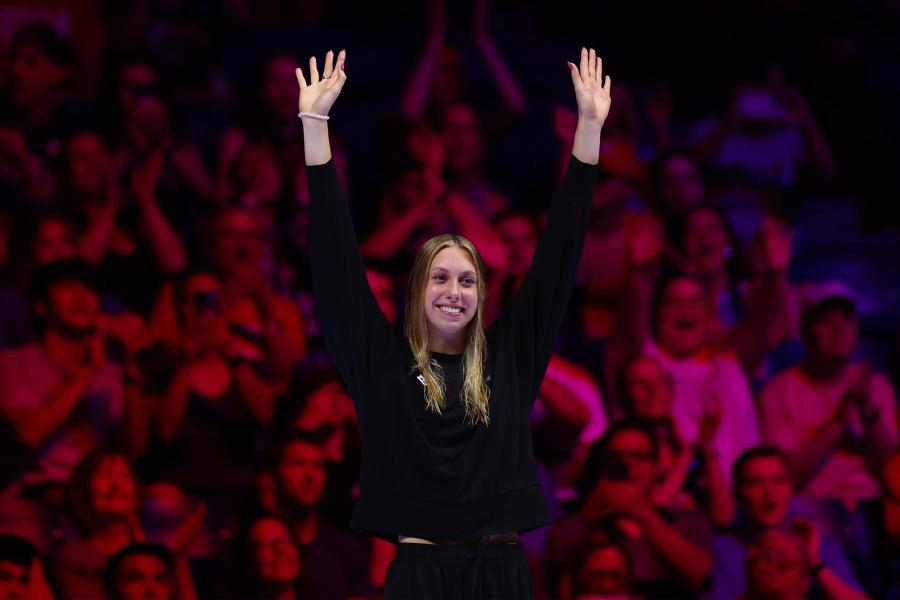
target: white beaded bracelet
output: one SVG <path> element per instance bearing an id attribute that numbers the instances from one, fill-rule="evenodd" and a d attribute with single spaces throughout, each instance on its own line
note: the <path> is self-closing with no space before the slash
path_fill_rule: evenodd
<path id="1" fill-rule="evenodd" d="M 330 117 L 327 115 L 323 115 L 315 113 L 309 112 L 299 112 L 297 117 L 309 117 L 320 120 L 327 121 Z"/>

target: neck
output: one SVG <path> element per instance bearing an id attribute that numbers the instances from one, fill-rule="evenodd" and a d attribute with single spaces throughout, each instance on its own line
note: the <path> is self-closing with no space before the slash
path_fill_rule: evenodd
<path id="1" fill-rule="evenodd" d="M 44 334 L 43 345 L 46 352 L 56 363 L 64 367 L 71 367 L 80 366 L 86 363 L 89 359 L 89 342 L 90 338 L 86 336 L 75 338 L 67 336 L 56 330 L 52 329 L 48 329 Z"/>
<path id="2" fill-rule="evenodd" d="M 801 365 L 803 369 L 810 379 L 825 382 L 839 378 L 844 372 L 849 364 L 847 360 L 834 359 L 822 357 L 808 356 Z"/>
<path id="3" fill-rule="evenodd" d="M 113 554 L 133 541 L 132 531 L 127 522 L 121 520 L 117 520 L 109 523 L 104 526 L 91 537 L 94 544 L 101 549 Z"/>
<path id="4" fill-rule="evenodd" d="M 294 531 L 298 544 L 303 545 L 307 545 L 311 543 L 316 539 L 318 531 L 318 520 L 317 513 L 314 509 L 311 509 L 302 514 L 294 514 Z"/>
<path id="5" fill-rule="evenodd" d="M 461 334 L 457 339 L 449 339 L 432 336 L 429 341 L 429 348 L 431 352 L 454 355 L 455 354 L 463 354 L 465 347 L 464 338 Z"/>

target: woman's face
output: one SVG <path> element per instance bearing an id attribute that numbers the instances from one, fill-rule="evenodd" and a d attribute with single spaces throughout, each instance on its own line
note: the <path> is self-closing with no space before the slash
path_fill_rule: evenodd
<path id="1" fill-rule="evenodd" d="M 44 265 L 55 261 L 75 258 L 76 254 L 75 243 L 70 228 L 65 222 L 54 219 L 48 219 L 39 225 L 32 247 L 33 260 L 39 265 Z"/>
<path id="2" fill-rule="evenodd" d="M 459 246 L 450 246 L 440 251 L 433 260 L 429 270 L 424 297 L 424 309 L 430 339 L 442 342 L 443 344 L 461 348 L 466 327 L 475 315 L 478 308 L 478 285 L 476 268 L 468 252 Z"/>
<path id="3" fill-rule="evenodd" d="M 779 458 L 772 456 L 762 456 L 746 462 L 737 486 L 738 500 L 755 523 L 764 527 L 773 527 L 781 523 L 786 519 L 792 497 L 792 485 L 785 465 Z"/>
<path id="4" fill-rule="evenodd" d="M 442 116 L 442 135 L 448 163 L 453 172 L 465 172 L 474 168 L 481 160 L 484 148 L 477 116 L 473 109 L 466 105 L 456 104 L 445 109 Z"/>
<path id="5" fill-rule="evenodd" d="M 673 398 L 673 389 L 671 377 L 657 361 L 649 357 L 641 357 L 632 362 L 627 368 L 626 375 L 627 394 L 631 404 L 631 409 L 635 417 L 658 420 L 670 418 Z"/>
<path id="6" fill-rule="evenodd" d="M 291 118 L 297 110 L 297 85 L 295 71 L 296 66 L 294 58 L 284 56 L 276 58 L 270 62 L 266 70 L 264 94 L 266 103 L 270 109 L 283 119 Z"/>
<path id="7" fill-rule="evenodd" d="M 99 137 L 91 133 L 83 133 L 75 136 L 68 144 L 67 165 L 70 180 L 74 191 L 80 195 L 91 197 L 95 197 L 101 194 L 104 190 L 109 163 L 109 158 L 105 146 Z"/>
<path id="8" fill-rule="evenodd" d="M 678 278 L 668 284 L 663 295 L 662 301 L 657 310 L 658 336 L 659 345 L 669 354 L 679 358 L 689 356 L 699 350 L 705 339 L 709 314 L 709 307 L 704 291 L 698 282 L 689 278 Z"/>
<path id="9" fill-rule="evenodd" d="M 119 105 L 126 115 L 130 115 L 138 99 L 146 95 L 156 95 L 157 75 L 150 66 L 142 63 L 132 63 L 125 67 L 119 75 L 117 98 Z"/>
<path id="10" fill-rule="evenodd" d="M 514 276 L 524 276 L 531 264 L 536 250 L 537 236 L 533 222 L 524 216 L 520 215 L 512 215 L 499 222 L 496 228 L 507 250 L 507 271 Z"/>
<path id="11" fill-rule="evenodd" d="M 200 345 L 213 344 L 217 338 L 227 334 L 227 326 L 225 300 L 221 283 L 216 277 L 208 273 L 198 273 L 189 277 L 185 283 L 183 291 L 179 300 L 179 308 L 182 319 L 184 332 L 195 342 Z"/>
<path id="12" fill-rule="evenodd" d="M 702 209 L 692 212 L 687 220 L 684 236 L 684 246 L 686 257 L 698 274 L 716 274 L 725 270 L 729 243 L 727 232 L 718 214 L 714 210 Z"/>
<path id="13" fill-rule="evenodd" d="M 138 505 L 137 488 L 129 466 L 123 456 L 109 455 L 102 459 L 90 480 L 90 492 L 92 508 L 97 515 L 108 518 L 125 517 L 136 512 Z"/>
<path id="14" fill-rule="evenodd" d="M 250 538 L 258 575 L 261 580 L 268 583 L 291 583 L 300 576 L 301 566 L 299 552 L 287 527 L 279 520 L 269 517 L 265 517 L 256 521 L 251 529 Z"/>
<path id="15" fill-rule="evenodd" d="M 674 155 L 666 160 L 662 168 L 662 177 L 661 188 L 662 196 L 667 208 L 675 212 L 685 211 L 701 203 L 705 194 L 705 186 L 694 162 L 685 156 Z"/>

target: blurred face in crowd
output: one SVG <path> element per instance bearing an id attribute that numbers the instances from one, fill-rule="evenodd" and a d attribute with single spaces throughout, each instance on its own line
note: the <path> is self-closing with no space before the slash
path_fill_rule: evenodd
<path id="1" fill-rule="evenodd" d="M 509 274 L 515 277 L 524 276 L 528 270 L 533 259 L 537 243 L 537 232 L 534 224 L 527 216 L 514 214 L 503 219 L 497 223 L 497 230 L 507 250 L 507 257 L 506 268 Z"/>
<path id="2" fill-rule="evenodd" d="M 760 456 L 747 462 L 736 484 L 738 501 L 754 522 L 763 527 L 773 527 L 783 522 L 787 515 L 792 496 L 791 482 L 785 465 L 781 459 L 773 456 Z"/>
<path id="3" fill-rule="evenodd" d="M 259 145 L 247 147 L 241 154 L 236 165 L 237 172 L 238 192 L 245 195 L 252 195 L 254 204 L 251 208 L 273 201 L 281 192 L 281 173 L 278 164 L 269 148 Z"/>
<path id="4" fill-rule="evenodd" d="M 139 99 L 148 95 L 156 95 L 156 88 L 158 81 L 156 73 L 150 66 L 143 63 L 131 63 L 120 72 L 117 90 L 117 100 L 125 115 L 131 117 Z"/>
<path id="5" fill-rule="evenodd" d="M 90 198 L 98 198 L 104 193 L 106 185 L 106 179 L 109 167 L 109 158 L 103 141 L 96 135 L 92 133 L 82 133 L 76 135 L 69 141 L 66 156 L 66 161 L 69 179 L 73 190 L 80 196 Z"/>
<path id="6" fill-rule="evenodd" d="M 133 554 L 123 559 L 115 576 L 116 597 L 126 600 L 172 600 L 175 596 L 173 578 L 164 561 L 152 554 Z"/>
<path id="7" fill-rule="evenodd" d="M 587 558 L 578 573 L 574 588 L 577 594 L 576 599 L 587 600 L 591 598 L 606 597 L 624 598 L 630 594 L 630 577 L 627 559 L 619 548 L 614 546 L 605 546 L 595 549 Z"/>
<path id="8" fill-rule="evenodd" d="M 850 359 L 856 347 L 859 333 L 859 325 L 858 316 L 848 308 L 835 306 L 824 310 L 809 327 L 808 338 L 808 344 L 812 355 L 826 360 L 842 362 Z"/>
<path id="9" fill-rule="evenodd" d="M 37 229 L 32 246 L 32 255 L 35 263 L 42 265 L 61 260 L 72 259 L 76 257 L 76 250 L 74 238 L 70 226 L 64 221 L 52 218 L 42 221 Z"/>
<path id="10" fill-rule="evenodd" d="M 437 170 L 441 169 L 445 161 L 445 151 L 441 137 L 438 133 L 423 125 L 418 127 L 407 137 L 407 147 L 411 156 L 417 163 L 430 170 Z"/>
<path id="11" fill-rule="evenodd" d="M 218 267 L 225 273 L 231 273 L 235 270 L 244 267 L 257 267 L 262 259 L 264 248 L 264 236 L 261 225 L 256 215 L 248 210 L 239 208 L 233 208 L 226 211 L 219 216 L 215 223 L 214 240 L 214 259 Z"/>
<path id="12" fill-rule="evenodd" d="M 258 575 L 263 582 L 276 584 L 293 582 L 299 577 L 301 570 L 300 555 L 298 549 L 290 532 L 283 522 L 277 519 L 269 517 L 264 517 L 257 520 L 253 525 L 250 532 L 250 540 Z"/>
<path id="13" fill-rule="evenodd" d="M 668 283 L 657 311 L 658 342 L 667 353 L 677 358 L 687 357 L 698 351 L 705 340 L 709 310 L 706 294 L 700 284 L 691 278 L 682 277 L 675 279 Z"/>
<path id="14" fill-rule="evenodd" d="M 62 85 L 70 72 L 66 67 L 56 64 L 37 47 L 23 42 L 12 48 L 11 72 L 12 98 L 16 105 L 28 105 L 43 99 Z"/>
<path id="15" fill-rule="evenodd" d="M 653 441 L 645 431 L 633 429 L 624 429 L 614 434 L 607 446 L 610 460 L 620 464 L 624 464 L 627 470 L 627 481 L 636 485 L 643 490 L 649 493 L 656 481 L 658 472 L 656 456 Z"/>
<path id="16" fill-rule="evenodd" d="M 716 274 L 724 270 L 728 256 L 730 245 L 726 229 L 718 213 L 710 209 L 699 209 L 692 212 L 688 217 L 686 221 L 683 242 L 686 258 L 693 268 L 700 274 Z"/>
<path id="17" fill-rule="evenodd" d="M 46 319 L 48 327 L 55 329 L 65 334 L 77 336 L 91 333 L 96 330 L 97 321 L 99 314 L 99 298 L 96 292 L 81 281 L 76 279 L 65 279 L 58 282 L 49 289 L 47 298 L 37 304 L 37 312 Z"/>
<path id="18" fill-rule="evenodd" d="M 221 283 L 214 275 L 202 272 L 191 275 L 184 284 L 180 299 L 180 312 L 185 333 L 200 344 L 208 341 L 219 333 L 218 328 L 223 325 L 223 317 L 225 313 L 224 296 Z"/>
<path id="19" fill-rule="evenodd" d="M 695 163 L 688 157 L 676 154 L 668 158 L 662 166 L 661 173 L 661 190 L 662 198 L 668 208 L 677 212 L 684 211 L 700 204 L 704 198 L 705 192 L 704 183 Z"/>
<path id="20" fill-rule="evenodd" d="M 124 457 L 116 455 L 108 455 L 101 460 L 90 480 L 90 491 L 92 507 L 97 515 L 106 520 L 123 518 L 133 514 L 138 508 L 137 488 L 130 468 Z"/>
<path id="21" fill-rule="evenodd" d="M 454 104 L 444 110 L 442 116 L 442 136 L 449 166 L 454 172 L 467 172 L 473 169 L 480 163 L 484 150 L 477 115 L 471 107 L 461 104 Z"/>
<path id="22" fill-rule="evenodd" d="M 476 314 L 479 300 L 478 296 L 477 271 L 469 252 L 459 246 L 449 246 L 437 253 L 432 262 L 429 271 L 424 296 L 424 308 L 430 340 L 439 339 L 448 341 L 453 345 L 463 339 L 466 327 Z"/>
<path id="23" fill-rule="evenodd" d="M 367 269 L 366 274 L 369 285 L 378 305 L 388 322 L 392 324 L 396 323 L 397 317 L 397 310 L 394 293 L 395 295 L 394 283 L 392 279 L 389 275 L 373 269 Z"/>
<path id="24" fill-rule="evenodd" d="M 809 584 L 809 567 L 802 540 L 797 535 L 777 530 L 770 530 L 748 547 L 747 558 L 748 584 L 748 597 L 772 598 L 785 600 L 805 597 Z"/>
<path id="25" fill-rule="evenodd" d="M 453 46 L 445 45 L 440 51 L 438 66 L 432 84 L 432 98 L 439 106 L 458 100 L 462 94 L 463 83 L 459 63 L 460 63 L 459 52 Z"/>
<path id="26" fill-rule="evenodd" d="M 315 507 L 320 501 L 325 488 L 326 480 L 326 459 L 323 449 L 316 445 L 302 441 L 293 441 L 286 446 L 280 463 L 277 469 L 277 475 L 283 497 L 293 504 L 309 508 Z"/>
<path id="27" fill-rule="evenodd" d="M 0 563 L 0 600 L 26 600 L 28 597 L 28 587 L 29 569 L 24 566 L 11 561 L 3 560 Z"/>
<path id="28" fill-rule="evenodd" d="M 671 413 L 674 391 L 670 374 L 664 369 L 660 363 L 651 357 L 643 356 L 630 363 L 626 369 L 625 378 L 628 398 L 630 402 L 630 410 L 635 417 L 657 420 L 671 418 Z"/>
<path id="29" fill-rule="evenodd" d="M 297 110 L 297 82 L 295 72 L 298 63 L 294 58 L 286 56 L 280 56 L 273 59 L 266 68 L 264 84 L 264 95 L 266 104 L 270 110 L 283 119 L 293 118 Z"/>

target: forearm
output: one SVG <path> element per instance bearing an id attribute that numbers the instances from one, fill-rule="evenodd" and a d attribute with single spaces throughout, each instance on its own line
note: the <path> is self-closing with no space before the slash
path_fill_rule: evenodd
<path id="1" fill-rule="evenodd" d="M 587 425 L 591 417 L 590 412 L 578 396 L 562 383 L 552 378 L 545 377 L 540 389 L 540 394 L 544 404 L 550 413 L 566 423 L 581 430 Z"/>
<path id="2" fill-rule="evenodd" d="M 696 589 L 702 586 L 712 572 L 713 562 L 712 556 L 704 550 L 698 547 L 674 528 L 650 506 L 640 520 L 645 534 L 658 555 L 680 573 L 689 586 Z"/>
<path id="3" fill-rule="evenodd" d="M 198 596 L 195 588 L 189 561 L 186 557 L 180 556 L 175 559 L 175 578 L 176 597 L 186 600 L 196 600 Z"/>
<path id="4" fill-rule="evenodd" d="M 164 439 L 171 439 L 176 436 L 183 422 L 186 410 L 189 390 L 187 373 L 185 368 L 181 368 L 176 374 L 174 379 L 162 399 L 158 416 L 157 429 L 159 435 Z"/>
<path id="5" fill-rule="evenodd" d="M 417 122 L 423 117 L 433 79 L 437 69 L 440 51 L 443 44 L 443 33 L 434 30 L 430 35 L 425 47 L 422 57 L 404 92 L 401 109 L 403 115 L 409 122 Z"/>
<path id="6" fill-rule="evenodd" d="M 817 581 L 819 585 L 825 593 L 825 596 L 833 600 L 864 600 L 868 599 L 868 595 L 863 592 L 858 590 L 847 583 L 843 578 L 830 568 L 826 566 L 818 573 Z"/>
<path id="7" fill-rule="evenodd" d="M 452 193 L 447 199 L 446 206 L 450 217 L 464 236 L 471 240 L 478 249 L 486 265 L 492 268 L 501 268 L 505 265 L 507 253 L 506 247 L 497 232 L 485 218 L 463 197 Z"/>
<path id="8" fill-rule="evenodd" d="M 88 391 L 92 376 L 86 373 L 74 376 L 50 394 L 46 400 L 40 407 L 28 410 L 16 415 L 10 415 L 18 435 L 22 442 L 33 448 L 39 448 L 60 428 L 71 415 Z"/>
<path id="9" fill-rule="evenodd" d="M 724 470 L 717 456 L 711 450 L 706 452 L 706 470 L 708 490 L 708 516 L 715 527 L 724 528 L 731 524 L 735 515 L 735 509 L 734 498 L 725 476 Z"/>
<path id="10" fill-rule="evenodd" d="M 270 422 L 274 414 L 276 402 L 276 394 L 274 386 L 258 377 L 249 364 L 239 364 L 234 373 L 236 382 L 239 390 L 247 406 L 257 423 L 264 425 Z"/>
<path id="11" fill-rule="evenodd" d="M 798 447 L 788 455 L 788 465 L 791 476 L 797 490 L 802 491 L 827 459 L 831 456 L 844 434 L 844 425 L 838 418 L 834 418 L 828 424 L 821 428 L 814 438 Z"/>
<path id="12" fill-rule="evenodd" d="M 476 36 L 476 44 L 486 63 L 506 108 L 514 114 L 521 114 L 526 109 L 526 98 L 516 79 L 496 47 L 487 35 Z"/>
<path id="13" fill-rule="evenodd" d="M 81 258 L 94 265 L 99 264 L 102 260 L 110 237 L 116 222 L 118 206 L 110 201 L 104 208 L 99 218 L 93 220 L 89 227 L 78 241 L 78 248 Z"/>
<path id="14" fill-rule="evenodd" d="M 399 218 L 390 219 L 382 223 L 360 246 L 360 250 L 363 256 L 384 260 L 389 259 L 395 255 L 408 243 L 423 220 L 427 210 L 437 210 L 437 205 L 420 204 L 407 211 L 403 212 Z"/>
<path id="15" fill-rule="evenodd" d="M 583 163 L 594 165 L 598 164 L 602 124 L 587 121 L 583 119 L 579 118 L 577 125 L 573 142 L 572 155 Z"/>
<path id="16" fill-rule="evenodd" d="M 329 134 L 327 122 L 323 120 L 306 117 L 302 119 L 304 148 L 304 152 L 306 165 L 311 166 L 322 165 L 330 161 L 332 157 L 330 145 Z"/>
<path id="17" fill-rule="evenodd" d="M 165 274 L 175 273 L 183 269 L 187 261 L 185 250 L 182 241 L 160 210 L 154 198 L 148 198 L 139 201 L 148 239 L 159 269 Z"/>
<path id="18" fill-rule="evenodd" d="M 800 128 L 814 165 L 816 174 L 827 185 L 833 184 L 837 179 L 837 165 L 829 144 L 810 114 L 803 121 Z"/>

